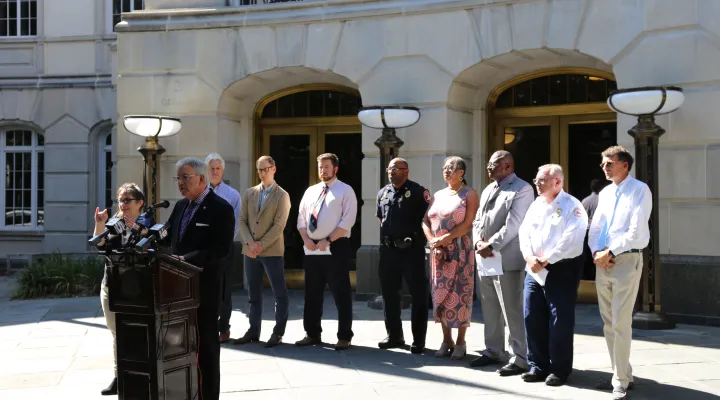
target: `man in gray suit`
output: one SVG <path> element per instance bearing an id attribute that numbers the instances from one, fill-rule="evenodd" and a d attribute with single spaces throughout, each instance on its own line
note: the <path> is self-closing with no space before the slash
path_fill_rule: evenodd
<path id="1" fill-rule="evenodd" d="M 523 310 L 523 290 L 525 261 L 519 247 L 518 231 L 527 211 L 534 200 L 534 193 L 531 185 L 514 175 L 514 158 L 508 151 L 497 151 L 492 155 L 487 167 L 490 179 L 494 181 L 483 190 L 478 211 L 473 223 L 473 241 L 477 254 L 484 258 L 493 257 L 493 251 L 499 252 L 502 260 L 502 274 L 492 276 L 483 276 L 478 265 L 479 288 L 484 324 L 484 332 L 486 349 L 482 351 L 481 356 L 469 362 L 471 367 L 477 367 L 500 363 L 506 355 L 504 340 L 505 336 L 504 329 L 506 323 L 509 329 L 509 344 L 514 354 L 510 356 L 508 364 L 496 371 L 502 376 L 519 375 L 528 369 Z"/>

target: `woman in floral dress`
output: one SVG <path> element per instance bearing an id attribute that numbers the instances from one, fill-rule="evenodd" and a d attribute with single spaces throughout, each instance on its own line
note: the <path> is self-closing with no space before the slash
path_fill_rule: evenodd
<path id="1" fill-rule="evenodd" d="M 452 355 L 452 359 L 462 359 L 466 354 L 465 332 L 471 321 L 475 266 L 475 258 L 469 233 L 472 227 L 472 222 L 479 206 L 479 197 L 476 191 L 468 186 L 464 177 L 466 168 L 464 160 L 459 157 L 448 157 L 444 162 L 443 175 L 448 187 L 436 193 L 424 219 L 423 228 L 431 250 L 431 272 L 433 311 L 434 320 L 441 323 L 444 339 L 435 357 Z M 458 328 L 457 340 L 452 339 L 452 328 Z"/>

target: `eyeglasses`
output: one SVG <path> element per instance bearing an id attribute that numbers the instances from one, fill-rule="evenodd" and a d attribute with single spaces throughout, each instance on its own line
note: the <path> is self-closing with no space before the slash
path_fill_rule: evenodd
<path id="1" fill-rule="evenodd" d="M 120 204 L 128 204 L 133 201 L 138 200 L 134 198 L 123 198 L 121 199 L 117 199 L 117 203 Z"/>
<path id="2" fill-rule="evenodd" d="M 390 173 L 394 173 L 400 170 L 406 170 L 409 168 L 402 168 L 395 167 L 391 168 L 387 168 L 386 171 L 386 172 Z"/>
<path id="3" fill-rule="evenodd" d="M 489 162 L 487 165 L 487 169 L 491 169 L 491 170 L 496 168 L 501 165 L 506 164 L 510 164 L 506 162 L 501 162 L 497 163 Z"/>
<path id="4" fill-rule="evenodd" d="M 273 166 L 268 166 L 270 167 L 262 168 L 257 168 L 257 172 L 260 174 L 261 173 L 265 173 L 269 171 L 272 167 Z"/>
<path id="5" fill-rule="evenodd" d="M 601 169 L 605 169 L 606 167 L 608 168 L 612 168 L 614 163 L 613 161 L 608 161 L 600 164 Z"/>
<path id="6" fill-rule="evenodd" d="M 449 171 L 447 172 L 453 173 L 456 169 L 455 167 L 451 166 L 446 166 L 441 170 L 445 171 Z"/>
<path id="7" fill-rule="evenodd" d="M 185 182 L 189 181 L 191 178 L 196 176 L 198 175 L 194 175 L 186 174 L 185 175 L 179 176 L 174 176 L 173 178 L 175 182 L 177 182 L 181 180 Z"/>
<path id="8" fill-rule="evenodd" d="M 543 185 L 546 183 L 551 181 L 551 178 L 543 178 L 539 179 L 533 179 L 533 183 L 536 185 Z"/>

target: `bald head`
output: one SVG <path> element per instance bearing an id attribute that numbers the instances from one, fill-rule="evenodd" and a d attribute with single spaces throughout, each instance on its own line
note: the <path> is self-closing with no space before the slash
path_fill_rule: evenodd
<path id="1" fill-rule="evenodd" d="M 390 161 L 390 165 L 394 165 L 393 164 L 400 167 L 408 168 L 408 164 L 406 160 L 402 158 L 398 157 L 396 158 L 395 158 Z"/>
<path id="2" fill-rule="evenodd" d="M 407 180 L 409 175 L 409 169 L 407 161 L 401 158 L 395 158 L 390 161 L 386 171 L 388 176 L 388 180 L 392 183 L 394 187 L 398 188 L 402 186 Z"/>
<path id="3" fill-rule="evenodd" d="M 487 167 L 489 178 L 497 182 L 500 182 L 509 176 L 514 172 L 514 159 L 511 153 L 504 150 L 500 150 L 493 153 L 488 163 Z"/>

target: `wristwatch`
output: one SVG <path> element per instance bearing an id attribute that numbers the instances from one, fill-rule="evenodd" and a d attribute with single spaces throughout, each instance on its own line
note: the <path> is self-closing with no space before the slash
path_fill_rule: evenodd
<path id="1" fill-rule="evenodd" d="M 610 250 L 608 250 L 609 254 L 614 258 L 617 256 Z"/>
<path id="2" fill-rule="evenodd" d="M 332 243 L 332 241 L 329 235 L 325 240 L 329 242 L 327 243 Z"/>
<path id="3" fill-rule="evenodd" d="M 493 245 L 488 245 L 487 248 L 489 248 L 491 251 L 494 250 L 492 246 Z"/>

